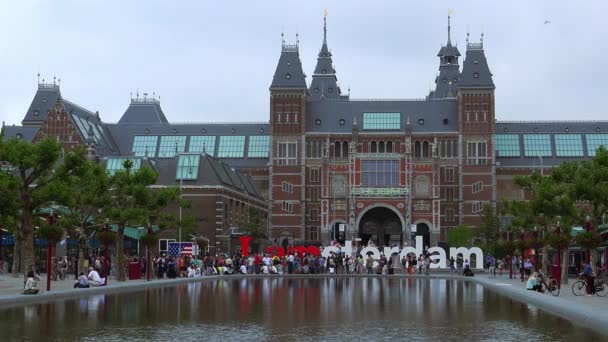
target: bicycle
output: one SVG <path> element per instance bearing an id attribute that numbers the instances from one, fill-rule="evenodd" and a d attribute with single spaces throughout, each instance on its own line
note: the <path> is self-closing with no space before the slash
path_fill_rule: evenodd
<path id="1" fill-rule="evenodd" d="M 556 279 L 549 279 L 549 283 L 545 282 L 545 277 L 543 273 L 539 271 L 539 273 L 538 277 L 540 278 L 541 288 L 544 293 L 550 293 L 554 296 L 558 296 L 560 292 L 560 289 L 558 283 Z"/>
<path id="2" fill-rule="evenodd" d="M 594 286 L 594 290 L 592 294 L 596 294 L 597 296 L 604 297 L 608 294 L 608 283 L 604 280 L 600 279 L 595 282 Z M 582 296 L 586 294 L 587 283 L 586 280 L 579 280 L 574 282 L 572 286 L 572 291 L 575 296 Z"/>

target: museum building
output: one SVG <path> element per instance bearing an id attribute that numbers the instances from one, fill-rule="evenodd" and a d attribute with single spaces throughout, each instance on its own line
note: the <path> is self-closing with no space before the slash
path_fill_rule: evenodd
<path id="1" fill-rule="evenodd" d="M 523 194 L 513 182 L 513 177 L 536 170 L 544 171 L 563 162 L 593 157 L 598 146 L 608 146 L 608 121 L 536 121 L 516 122 L 496 120 L 495 87 L 484 49 L 483 34 L 478 42 L 471 42 L 467 33 L 464 60 L 456 45 L 451 43 L 449 16 L 447 41 L 438 51 L 439 66 L 434 90 L 421 99 L 354 99 L 340 89 L 324 22 L 322 42 L 309 84 L 300 61 L 299 44 L 283 43 L 270 88 L 268 122 L 176 124 L 168 121 L 155 94 L 136 94 L 118 123 L 103 122 L 98 113 L 83 108 L 63 98 L 58 83 L 41 82 L 20 126 L 3 126 L 5 138 L 16 137 L 33 141 L 53 135 L 69 150 L 78 145 L 86 146 L 90 157 L 104 162 L 109 172 L 120 169 L 124 158 L 135 159 L 137 165 L 151 165 L 159 174 L 159 186 L 181 186 L 185 197 L 191 200 L 199 232 L 210 238 L 212 246 L 225 250 L 232 235 L 246 219 L 249 206 L 257 209 L 267 217 L 269 238 L 281 244 L 303 244 L 360 239 L 364 243 L 370 240 L 380 246 L 412 242 L 412 235 L 423 235 L 425 245 L 434 245 L 446 239 L 446 230 L 461 224 L 478 226 L 483 205 L 496 206 L 501 200 L 521 198 Z M 214 193 L 212 202 L 197 203 Z"/>

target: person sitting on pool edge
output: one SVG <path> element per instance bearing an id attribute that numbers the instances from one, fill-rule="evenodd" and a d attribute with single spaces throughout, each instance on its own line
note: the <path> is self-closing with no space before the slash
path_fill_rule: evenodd
<path id="1" fill-rule="evenodd" d="M 88 288 L 90 287 L 88 279 L 83 272 L 81 272 L 77 281 L 75 282 L 74 287 L 75 288 Z"/>
<path id="2" fill-rule="evenodd" d="M 102 286 L 106 284 L 105 278 L 101 278 L 98 273 L 93 267 L 89 267 L 89 271 L 88 278 L 90 287 L 91 286 Z"/>
<path id="3" fill-rule="evenodd" d="M 37 283 L 35 279 L 34 278 L 34 272 L 30 270 L 27 274 L 27 279 L 24 288 L 24 292 L 22 293 L 27 295 L 34 294 L 38 294 L 40 290 L 37 287 Z"/>
<path id="4" fill-rule="evenodd" d="M 526 284 L 526 288 L 527 290 L 531 290 L 539 292 L 543 292 L 542 289 L 542 285 L 538 283 L 537 276 L 538 278 L 538 274 L 537 272 L 533 272 L 528 279 Z"/>

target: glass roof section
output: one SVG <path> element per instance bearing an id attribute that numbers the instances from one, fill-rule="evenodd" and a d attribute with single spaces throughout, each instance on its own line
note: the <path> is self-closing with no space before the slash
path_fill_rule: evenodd
<path id="1" fill-rule="evenodd" d="M 520 157 L 520 143 L 518 134 L 496 134 L 496 143 L 497 157 Z"/>
<path id="2" fill-rule="evenodd" d="M 173 158 L 176 154 L 181 153 L 185 151 L 186 140 L 186 136 L 161 136 L 161 139 L 158 154 L 158 158 Z"/>
<path id="3" fill-rule="evenodd" d="M 584 155 L 582 140 L 581 134 L 555 134 L 554 136 L 556 152 L 556 157 L 583 157 Z"/>
<path id="4" fill-rule="evenodd" d="M 399 130 L 401 127 L 401 122 L 400 113 L 363 113 L 363 130 Z"/>
<path id="5" fill-rule="evenodd" d="M 266 135 L 264 136 L 249 136 L 248 151 L 247 158 L 269 158 L 270 142 L 270 136 Z"/>
<path id="6" fill-rule="evenodd" d="M 120 171 L 125 170 L 124 165 L 123 165 L 125 160 L 132 160 L 133 164 L 132 171 L 136 171 L 140 169 L 141 165 L 141 159 L 135 158 L 108 158 L 106 162 L 106 170 L 110 175 L 114 175 L 116 172 Z"/>
<path id="7" fill-rule="evenodd" d="M 135 156 L 144 157 L 155 157 L 156 155 L 157 144 L 158 140 L 158 136 L 135 136 L 133 143 L 132 152 Z"/>
<path id="8" fill-rule="evenodd" d="M 216 136 L 190 136 L 190 140 L 189 145 L 188 152 L 197 153 L 202 153 L 204 152 L 209 155 L 214 156 Z"/>
<path id="9" fill-rule="evenodd" d="M 219 158 L 244 158 L 245 136 L 220 136 L 219 146 L 217 156 Z"/>
<path id="10" fill-rule="evenodd" d="M 552 156 L 552 151 L 550 134 L 523 134 L 524 142 L 524 153 L 525 157 L 548 157 Z"/>
<path id="11" fill-rule="evenodd" d="M 179 156 L 177 168 L 176 173 L 176 180 L 196 180 L 198 177 L 200 161 L 200 154 L 183 154 Z"/>
<path id="12" fill-rule="evenodd" d="M 590 157 L 594 157 L 596 153 L 596 150 L 601 146 L 608 148 L 608 134 L 586 134 L 587 154 Z"/>

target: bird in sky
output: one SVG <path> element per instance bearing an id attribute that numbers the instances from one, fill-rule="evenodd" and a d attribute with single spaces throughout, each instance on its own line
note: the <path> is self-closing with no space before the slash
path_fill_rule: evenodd
<path id="1" fill-rule="evenodd" d="M 545 20 L 544 23 L 546 25 L 551 23 L 551 21 L 549 20 Z"/>

